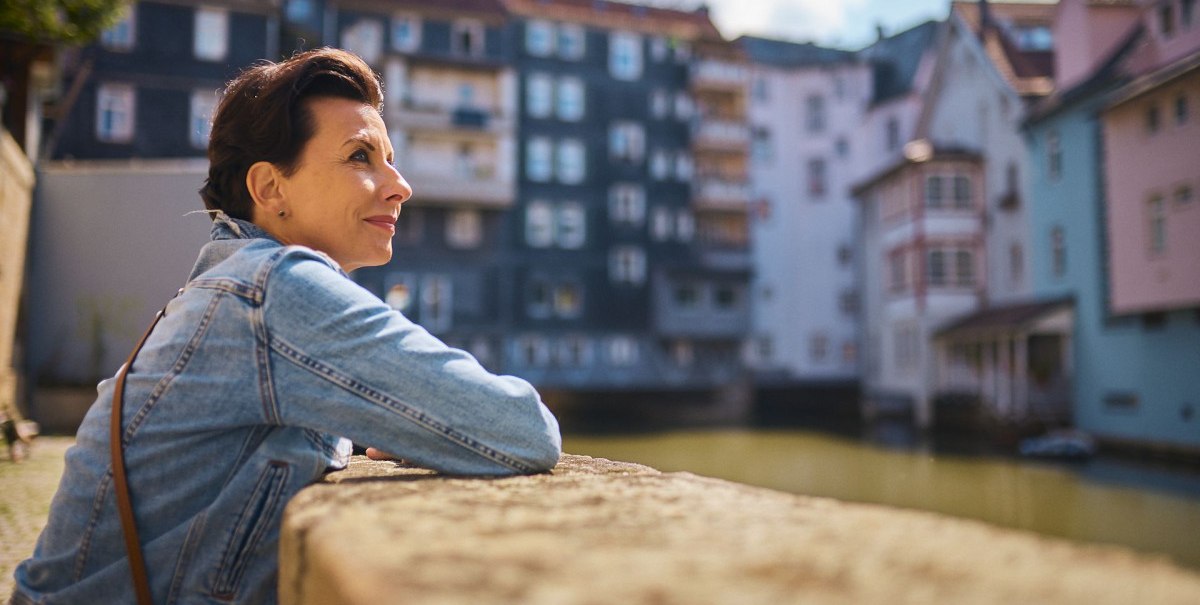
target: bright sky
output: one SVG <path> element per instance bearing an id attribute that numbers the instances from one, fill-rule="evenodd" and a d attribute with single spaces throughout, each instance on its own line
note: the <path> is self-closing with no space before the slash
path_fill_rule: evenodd
<path id="1" fill-rule="evenodd" d="M 744 34 L 802 42 L 813 42 L 825 46 L 855 50 L 875 41 L 877 26 L 881 26 L 887 36 L 932 19 L 942 19 L 948 14 L 950 0 L 642 0 L 649 5 L 689 9 L 707 3 L 714 22 L 725 37 L 732 39 Z"/>

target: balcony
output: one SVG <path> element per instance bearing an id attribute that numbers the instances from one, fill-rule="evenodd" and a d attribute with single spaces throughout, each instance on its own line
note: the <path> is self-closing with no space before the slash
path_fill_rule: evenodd
<path id="1" fill-rule="evenodd" d="M 512 119 L 495 110 L 472 107 L 448 107 L 431 104 L 418 104 L 406 101 L 402 106 L 390 110 L 387 114 L 392 127 L 408 131 L 429 131 L 466 134 L 479 133 L 491 137 L 514 133 L 514 124 Z"/>
<path id="2" fill-rule="evenodd" d="M 698 209 L 705 210 L 738 211 L 748 211 L 751 196 L 750 187 L 744 179 L 731 179 L 720 177 L 700 177 L 693 183 L 693 202 Z"/>
<path id="3" fill-rule="evenodd" d="M 461 169 L 453 171 L 416 170 L 403 172 L 414 191 L 414 200 L 421 205 L 452 206 L 466 206 L 489 209 L 503 209 L 511 207 L 516 197 L 515 180 L 500 174 L 492 167 L 482 166 L 469 169 Z"/>
<path id="4" fill-rule="evenodd" d="M 721 90 L 744 91 L 749 85 L 749 71 L 745 65 L 710 59 L 705 59 L 692 63 L 690 70 L 690 76 L 693 87 L 697 89 L 716 89 Z"/>
<path id="5" fill-rule="evenodd" d="M 715 151 L 741 153 L 748 153 L 750 138 L 750 130 L 746 122 L 723 119 L 701 119 L 694 124 L 692 130 L 693 143 L 698 151 Z"/>

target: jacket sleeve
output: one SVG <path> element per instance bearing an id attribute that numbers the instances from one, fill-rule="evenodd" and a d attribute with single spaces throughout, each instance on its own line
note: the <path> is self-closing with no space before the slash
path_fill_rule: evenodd
<path id="1" fill-rule="evenodd" d="M 491 374 L 467 353 L 449 347 L 312 254 L 291 249 L 270 269 L 262 310 L 262 331 L 259 346 L 270 350 L 269 377 L 263 377 L 265 408 L 277 414 L 279 422 L 334 434 L 392 453 L 423 467 L 454 474 L 499 475 L 540 472 L 555 466 L 562 451 L 558 422 L 529 383 L 517 377 Z"/>

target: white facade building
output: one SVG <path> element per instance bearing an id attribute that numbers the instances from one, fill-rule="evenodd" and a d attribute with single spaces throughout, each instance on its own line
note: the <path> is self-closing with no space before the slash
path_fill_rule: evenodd
<path id="1" fill-rule="evenodd" d="M 853 139 L 872 98 L 872 68 L 856 59 L 855 53 L 746 37 L 740 42 L 753 62 L 749 114 L 752 126 L 751 175 L 757 207 L 753 227 L 755 282 L 753 289 L 754 318 L 753 359 L 761 384 L 801 386 L 807 384 L 850 383 L 858 379 L 859 352 L 857 279 L 855 273 L 857 208 L 848 192 L 862 151 Z"/>

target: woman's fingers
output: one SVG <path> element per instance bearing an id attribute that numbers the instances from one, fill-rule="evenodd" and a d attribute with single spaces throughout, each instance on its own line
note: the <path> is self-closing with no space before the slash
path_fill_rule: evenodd
<path id="1" fill-rule="evenodd" d="M 400 457 L 387 453 L 373 447 L 368 447 L 365 452 L 367 457 L 373 460 L 388 460 L 401 461 Z"/>

